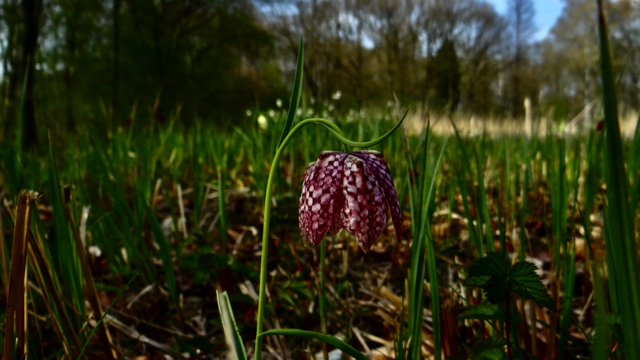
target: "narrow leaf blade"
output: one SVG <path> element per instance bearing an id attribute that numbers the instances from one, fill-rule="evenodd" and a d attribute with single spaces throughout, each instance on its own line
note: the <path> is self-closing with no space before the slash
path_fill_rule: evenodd
<path id="1" fill-rule="evenodd" d="M 262 333 L 260 337 L 268 335 L 274 335 L 295 336 L 315 339 L 324 342 L 337 348 L 346 354 L 353 357 L 358 360 L 367 360 L 367 357 L 345 342 L 332 336 L 310 331 L 307 331 L 295 329 L 274 329 Z"/>
<path id="2" fill-rule="evenodd" d="M 300 35 L 298 57 L 297 61 L 293 87 L 286 122 L 282 134 L 278 143 L 279 148 L 291 130 L 301 96 L 302 86 L 302 81 L 304 61 L 304 45 L 302 37 Z"/>
<path id="3" fill-rule="evenodd" d="M 233 314 L 227 293 L 226 292 L 220 293 L 216 290 L 219 311 L 222 319 L 223 328 L 227 344 L 231 349 L 237 360 L 248 360 L 242 339 L 239 334 Z"/>

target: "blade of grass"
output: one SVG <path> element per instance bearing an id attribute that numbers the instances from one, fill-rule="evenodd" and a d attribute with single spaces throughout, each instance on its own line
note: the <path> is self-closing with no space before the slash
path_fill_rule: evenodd
<path id="1" fill-rule="evenodd" d="M 595 257 L 592 265 L 593 271 L 596 302 L 595 304 L 596 310 L 596 335 L 591 347 L 592 359 L 597 360 L 605 360 L 609 358 L 609 353 L 607 349 L 607 333 L 606 328 L 607 306 L 605 283 L 603 279 L 603 274 L 605 270 L 604 260 L 600 251 Z"/>
<path id="2" fill-rule="evenodd" d="M 172 259 L 169 244 L 163 233 L 154 210 L 149 207 L 149 214 L 148 218 L 154 238 L 159 248 L 158 252 L 164 268 L 169 293 L 178 311 L 178 315 L 183 323 L 182 311 L 178 295 L 176 280 L 174 272 Z"/>
<path id="3" fill-rule="evenodd" d="M 129 281 L 125 287 L 121 290 L 114 300 L 101 317 L 96 324 L 96 325 L 87 338 L 82 348 L 77 360 L 81 360 L 84 353 L 92 337 L 95 333 L 98 328 L 101 324 L 108 313 L 115 304 L 124 293 L 124 292 L 130 285 L 138 274 L 135 274 Z"/>
<path id="4" fill-rule="evenodd" d="M 261 333 L 260 338 L 269 335 L 277 335 L 294 336 L 315 339 L 336 347 L 344 353 L 358 360 L 367 360 L 368 358 L 359 352 L 349 344 L 330 335 L 321 334 L 316 332 L 293 329 L 273 329 Z"/>
<path id="5" fill-rule="evenodd" d="M 280 147 L 291 130 L 298 106 L 300 101 L 302 90 L 303 73 L 304 51 L 304 44 L 301 34 L 299 40 L 299 48 L 298 52 L 295 76 L 290 101 L 289 109 L 287 115 L 287 119 L 285 124 L 277 147 Z"/>
<path id="6" fill-rule="evenodd" d="M 486 246 L 488 252 L 492 252 L 495 251 L 495 246 L 493 240 L 493 233 L 491 225 L 490 213 L 489 213 L 487 197 L 484 181 L 484 173 L 482 169 L 481 159 L 484 157 L 474 152 L 476 163 L 477 179 L 478 185 L 477 204 L 480 204 L 480 212 L 478 215 L 479 224 L 483 222 L 484 227 Z"/>
<path id="7" fill-rule="evenodd" d="M 419 205 L 420 193 L 418 189 L 418 182 L 421 179 L 416 179 L 416 170 L 414 166 L 410 148 L 405 135 L 404 148 L 405 155 L 409 164 L 408 171 L 408 176 L 410 180 L 409 194 L 412 232 L 411 259 L 411 265 L 409 273 L 409 297 L 408 324 L 409 356 L 410 359 L 417 350 L 413 349 L 417 346 L 419 351 L 421 344 L 422 304 L 422 283 L 417 280 L 419 274 L 423 273 L 422 269 L 424 258 L 424 245 L 421 237 L 419 237 L 420 221 Z M 424 137 L 426 143 L 428 143 L 429 135 L 429 124 L 427 124 Z M 428 146 L 425 145 L 423 149 L 423 155 L 426 159 Z M 420 283 L 418 289 L 416 283 Z M 417 342 L 419 345 L 411 345 Z M 423 174 L 422 177 L 427 178 Z"/>
<path id="8" fill-rule="evenodd" d="M 27 317 L 26 306 L 26 291 L 25 291 L 27 259 L 27 236 L 30 224 L 31 214 L 31 209 L 38 197 L 38 193 L 31 191 L 22 190 L 18 197 L 12 251 L 8 298 L 6 311 L 4 340 L 3 345 L 3 359 L 12 359 L 14 348 L 14 324 L 18 340 L 18 347 L 16 351 L 17 359 L 26 356 L 27 337 L 26 326 Z"/>
<path id="9" fill-rule="evenodd" d="M 218 308 L 222 319 L 222 323 L 226 342 L 232 353 L 236 358 L 236 360 L 247 360 L 247 356 L 242 338 L 240 337 L 231 306 L 228 296 L 226 291 L 221 293 L 216 290 Z"/>
<path id="10" fill-rule="evenodd" d="M 80 236 L 79 229 L 72 215 L 70 205 L 70 199 L 65 199 L 67 200 L 64 206 L 65 214 L 71 228 L 74 241 L 81 265 L 84 281 L 85 289 L 85 294 L 93 311 L 95 317 L 102 317 L 102 308 L 101 308 L 97 292 L 82 240 Z M 118 359 L 111 337 L 105 324 L 98 325 L 101 344 L 104 348 L 106 359 Z"/>
<path id="11" fill-rule="evenodd" d="M 459 144 L 459 148 L 462 154 L 461 158 L 462 166 L 462 171 L 457 167 L 455 167 L 462 196 L 468 223 L 468 231 L 476 246 L 477 256 L 480 257 L 484 257 L 485 250 L 484 247 L 482 233 L 482 225 L 481 221 L 476 222 L 478 227 L 474 228 L 474 222 L 470 210 L 470 206 L 468 198 L 468 194 L 466 186 L 467 178 L 473 178 L 470 160 L 468 153 L 454 121 L 452 117 L 449 117 L 450 121 Z M 476 199 L 476 213 L 478 203 Z M 479 221 L 480 219 L 479 214 L 477 214 Z"/>
<path id="12" fill-rule="evenodd" d="M 616 290 L 620 307 L 621 323 L 625 337 L 629 339 L 640 334 L 640 275 L 638 271 L 637 246 L 633 226 L 631 208 L 629 201 L 629 183 L 626 174 L 618 116 L 618 105 L 609 45 L 607 25 L 603 13 L 602 1 L 598 0 L 598 15 L 601 77 L 603 90 L 604 121 L 606 148 L 606 163 L 605 179 L 607 186 L 606 198 L 611 245 L 614 262 L 613 266 L 616 274 Z M 635 341 L 626 341 L 625 346 L 626 356 L 631 359 L 640 359 L 640 343 Z"/>
<path id="13" fill-rule="evenodd" d="M 630 196 L 631 214 L 633 223 L 635 223 L 638 202 L 640 202 L 640 115 L 637 122 L 628 163 L 628 170 L 630 174 L 630 179 L 632 182 L 631 192 Z"/>
<path id="14" fill-rule="evenodd" d="M 0 264 L 2 271 L 2 275 L 3 287 L 6 300 L 8 301 L 8 297 L 9 275 L 9 267 L 10 269 L 9 258 L 7 252 L 7 243 L 6 243 L 3 235 L 4 229 L 3 230 L 2 216 L 0 216 Z M 4 213 L 2 204 L 0 201 L 0 214 Z"/>
<path id="15" fill-rule="evenodd" d="M 228 148 L 228 142 L 223 143 L 214 137 L 211 137 L 211 141 L 209 143 L 209 151 L 215 164 L 218 177 L 218 201 L 219 223 L 219 231 L 223 249 L 227 249 L 228 245 L 227 228 L 226 202 L 225 199 L 225 175 L 227 172 Z"/>
<path id="16" fill-rule="evenodd" d="M 417 220 L 416 228 L 419 232 L 413 234 L 412 254 L 409 281 L 410 302 L 409 307 L 409 359 L 421 359 L 421 339 L 423 316 L 423 289 L 422 285 L 428 268 L 429 281 L 431 288 L 431 298 L 433 325 L 434 356 L 438 360 L 441 356 L 440 308 L 437 273 L 433 237 L 431 232 L 429 206 L 434 196 L 437 173 L 446 148 L 448 138 L 443 146 L 431 177 L 427 176 L 428 153 L 427 155 L 429 131 L 425 131 L 425 146 L 423 150 L 423 158 L 424 164 L 419 182 L 423 190 L 420 196 L 414 193 L 418 190 L 414 186 L 410 196 L 420 200 L 413 212 L 415 214 L 419 214 L 417 219 L 413 218 L 412 223 Z M 424 263 L 426 260 L 426 268 Z"/>
<path id="17" fill-rule="evenodd" d="M 83 274 L 79 257 L 71 236 L 70 237 L 60 186 L 60 182 L 51 139 L 49 139 L 49 158 L 50 164 L 49 179 L 50 199 L 53 213 L 54 227 L 53 247 L 54 263 L 59 271 L 61 280 L 65 284 L 66 296 L 74 305 L 78 313 L 83 317 L 85 316 L 85 299 L 83 283 Z M 72 321 L 78 325 L 80 320 L 72 315 Z"/>
<path id="18" fill-rule="evenodd" d="M 40 285 L 50 301 L 45 302 L 50 309 L 49 313 L 52 319 L 56 319 L 55 323 L 60 324 L 63 334 L 68 338 L 74 354 L 77 354 L 80 348 L 80 344 L 74 328 L 68 315 L 61 299 L 60 294 L 56 287 L 54 278 L 52 274 L 52 269 L 48 260 L 44 254 L 44 250 L 40 236 L 36 238 L 31 230 L 28 231 L 28 240 L 30 249 L 33 256 L 33 262 L 38 269 L 38 278 L 42 279 Z"/>

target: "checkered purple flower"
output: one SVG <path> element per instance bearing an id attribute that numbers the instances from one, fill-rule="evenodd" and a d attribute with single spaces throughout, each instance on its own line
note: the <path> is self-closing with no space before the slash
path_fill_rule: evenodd
<path id="1" fill-rule="evenodd" d="M 302 192 L 299 205 L 299 224 L 303 241 L 312 245 L 318 244 L 329 230 L 334 236 L 343 228 L 354 237 L 365 252 L 369 250 L 387 224 L 388 218 L 387 212 L 389 208 L 396 233 L 396 238 L 400 237 L 402 220 L 397 193 L 386 162 L 378 151 L 359 151 L 348 154 L 334 151 L 325 151 L 320 154 L 317 161 L 308 165 L 305 172 Z"/>

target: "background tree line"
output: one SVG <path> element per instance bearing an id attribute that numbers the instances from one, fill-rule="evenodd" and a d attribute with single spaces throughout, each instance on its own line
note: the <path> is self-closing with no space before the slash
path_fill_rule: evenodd
<path id="1" fill-rule="evenodd" d="M 173 115 L 188 123 L 197 117 L 221 123 L 246 119 L 245 110 L 275 107 L 276 98 L 285 100 L 295 64 L 298 34 L 305 38 L 305 89 L 309 105 L 320 109 L 330 101 L 338 113 L 361 108 L 384 107 L 396 94 L 403 102 L 428 111 L 453 111 L 487 117 L 521 119 L 523 98 L 529 97 L 537 108 L 561 118 L 571 118 L 599 96 L 597 41 L 594 2 L 590 0 L 565 0 L 564 12 L 545 40 L 535 42 L 534 5 L 533 0 L 509 0 L 507 14 L 499 14 L 491 4 L 480 0 L 92 0 L 0 0 L 0 54 L 2 58 L 0 114 L 4 140 L 14 136 L 19 123 L 23 124 L 24 146 L 33 146 L 47 129 L 75 131 L 79 124 L 91 123 L 98 129 L 113 125 L 127 126 L 139 119 L 154 119 L 160 123 Z M 631 0 L 609 1 L 608 11 L 623 109 L 637 110 L 640 104 L 640 2 Z"/>

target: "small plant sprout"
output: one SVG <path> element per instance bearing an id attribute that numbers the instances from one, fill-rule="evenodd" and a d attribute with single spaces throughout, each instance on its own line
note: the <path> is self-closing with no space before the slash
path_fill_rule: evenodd
<path id="1" fill-rule="evenodd" d="M 299 205 L 299 222 L 302 239 L 306 244 L 317 245 L 329 230 L 334 236 L 343 228 L 356 239 L 363 250 L 368 251 L 388 222 L 387 211 L 389 207 L 397 238 L 401 232 L 401 215 L 397 193 L 386 162 L 378 151 L 358 151 L 350 154 L 334 151 L 326 151 L 321 153 L 316 162 L 309 164 L 305 172 L 304 182 Z"/>

